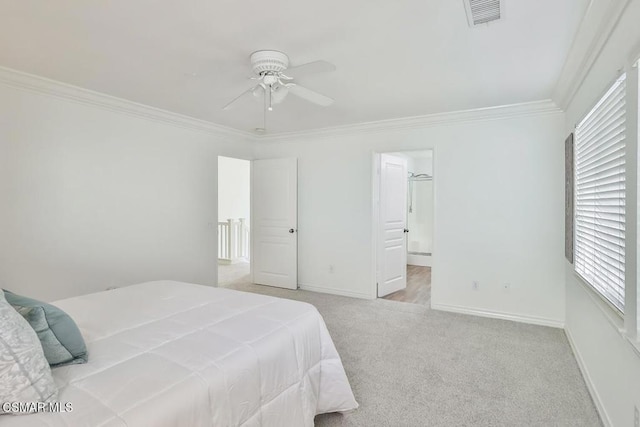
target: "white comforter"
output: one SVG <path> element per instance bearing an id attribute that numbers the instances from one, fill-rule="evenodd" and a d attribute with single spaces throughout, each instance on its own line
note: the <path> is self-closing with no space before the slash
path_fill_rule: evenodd
<path id="1" fill-rule="evenodd" d="M 60 388 L 60 402 L 72 402 L 73 412 L 1 417 L 1 426 L 221 426 L 312 426 L 314 416 L 320 413 L 353 410 L 357 406 L 341 362 L 321 315 L 309 304 L 260 295 L 169 281 L 147 283 L 59 301 L 54 303 L 72 316 L 80 327 L 89 349 L 89 363 L 53 369 L 53 375 Z"/>

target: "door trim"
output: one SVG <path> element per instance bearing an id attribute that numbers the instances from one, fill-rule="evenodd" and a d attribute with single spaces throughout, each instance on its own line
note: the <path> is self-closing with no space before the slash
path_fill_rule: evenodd
<path id="1" fill-rule="evenodd" d="M 372 174 L 371 173 L 372 183 L 372 224 L 371 233 L 372 243 L 371 247 L 372 269 L 372 284 L 370 288 L 369 295 L 370 299 L 377 299 L 377 289 L 379 278 L 378 258 L 379 240 L 378 231 L 379 227 L 380 215 L 379 209 L 380 195 L 381 156 L 381 152 L 373 152 L 371 160 Z"/>
<path id="2" fill-rule="evenodd" d="M 254 222 L 253 207 L 254 187 L 253 183 L 254 175 L 254 161 L 257 159 L 252 159 L 250 166 L 250 174 L 249 178 L 250 182 L 250 219 L 249 224 L 251 233 L 255 230 L 254 226 L 255 226 Z M 251 234 L 250 239 L 249 249 L 250 263 L 250 268 L 249 279 L 252 285 L 255 283 L 254 276 L 254 241 L 253 234 Z"/>

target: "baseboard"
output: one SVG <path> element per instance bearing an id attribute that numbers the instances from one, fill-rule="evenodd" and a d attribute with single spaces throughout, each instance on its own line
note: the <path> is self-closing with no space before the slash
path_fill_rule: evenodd
<path id="1" fill-rule="evenodd" d="M 335 288 L 324 287 L 300 284 L 299 288 L 303 290 L 314 292 L 330 294 L 355 298 L 364 299 L 372 299 L 370 295 L 365 293 L 356 292 Z"/>
<path id="2" fill-rule="evenodd" d="M 232 259 L 222 258 L 218 258 L 218 264 L 221 265 L 233 265 L 243 263 L 250 263 L 249 259 L 241 257 L 241 258 Z"/>
<path id="3" fill-rule="evenodd" d="M 408 254 L 407 257 L 407 265 L 422 266 L 431 267 L 431 255 L 426 256 L 422 255 Z"/>
<path id="4" fill-rule="evenodd" d="M 532 316 L 520 315 L 515 314 L 476 309 L 467 307 L 433 303 L 432 300 L 431 309 L 464 314 L 506 320 L 524 323 L 557 328 L 564 328 L 564 322 L 558 320 Z"/>
<path id="5" fill-rule="evenodd" d="M 597 390 L 592 380 L 588 370 L 570 332 L 569 328 L 565 328 L 564 331 L 578 365 L 578 366 L 583 377 L 595 406 L 602 422 L 605 427 L 612 427 L 613 425 L 607 413 Z"/>

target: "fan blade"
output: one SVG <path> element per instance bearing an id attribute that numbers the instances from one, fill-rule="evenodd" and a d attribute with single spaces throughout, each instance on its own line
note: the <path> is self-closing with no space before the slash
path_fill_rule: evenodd
<path id="1" fill-rule="evenodd" d="M 293 67 L 288 68 L 283 72 L 287 77 L 296 78 L 300 77 L 300 76 L 318 73 L 335 71 L 336 69 L 335 65 L 323 60 L 320 60 L 312 62 Z"/>
<path id="2" fill-rule="evenodd" d="M 253 92 L 261 86 L 257 85 L 250 88 L 243 92 L 224 106 L 222 110 L 227 110 L 233 106 L 233 104 L 234 104 L 246 95 Z"/>
<path id="3" fill-rule="evenodd" d="M 290 84 L 286 86 L 289 88 L 289 92 L 301 98 L 316 104 L 323 106 L 327 106 L 331 105 L 334 101 L 333 99 L 309 89 L 299 85 L 295 84 Z"/>

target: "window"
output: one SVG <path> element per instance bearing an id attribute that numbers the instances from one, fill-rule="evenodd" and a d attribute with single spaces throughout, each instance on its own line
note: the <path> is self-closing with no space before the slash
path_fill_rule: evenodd
<path id="1" fill-rule="evenodd" d="M 625 75 L 622 75 L 578 125 L 575 132 L 575 270 L 580 276 L 619 311 L 624 313 L 625 293 L 625 117 Z"/>

